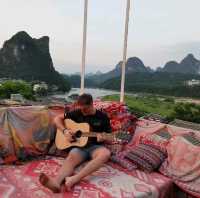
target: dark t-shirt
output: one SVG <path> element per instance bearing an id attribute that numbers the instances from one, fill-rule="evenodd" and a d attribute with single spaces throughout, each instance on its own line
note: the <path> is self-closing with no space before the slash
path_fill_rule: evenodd
<path id="1" fill-rule="evenodd" d="M 91 131 L 96 132 L 100 132 L 98 133 L 104 132 L 111 133 L 111 128 L 110 121 L 107 115 L 104 113 L 98 110 L 95 111 L 97 112 L 93 115 L 82 115 L 84 114 L 80 111 L 82 110 L 74 110 L 76 111 L 66 112 L 64 115 L 64 119 L 70 119 L 78 123 L 87 123 L 90 125 L 91 129 Z M 103 144 L 98 142 L 97 143 L 97 139 L 92 137 L 90 137 L 86 146 L 89 146 L 99 144 Z"/>

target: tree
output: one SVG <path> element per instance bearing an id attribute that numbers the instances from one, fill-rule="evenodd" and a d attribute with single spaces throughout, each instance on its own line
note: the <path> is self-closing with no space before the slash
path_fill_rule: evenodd
<path id="1" fill-rule="evenodd" d="M 193 122 L 200 123 L 200 105 L 199 105 L 192 103 L 178 103 L 174 108 L 174 117 L 182 120 Z"/>
<path id="2" fill-rule="evenodd" d="M 0 87 L 0 98 L 4 99 L 9 98 L 10 98 L 11 94 L 21 94 L 24 98 L 29 99 L 34 99 L 34 97 L 31 85 L 24 81 L 18 80 L 19 81 L 9 80 L 4 82 L 3 82 Z"/>

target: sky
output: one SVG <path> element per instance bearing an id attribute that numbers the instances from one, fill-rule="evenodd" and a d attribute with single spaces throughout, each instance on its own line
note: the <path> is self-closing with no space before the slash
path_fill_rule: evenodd
<path id="1" fill-rule="evenodd" d="M 163 67 L 166 62 L 170 60 L 180 61 L 189 53 L 193 53 L 196 57 L 200 59 L 200 27 L 199 23 L 200 15 L 199 9 L 200 5 L 200 0 L 132 0 L 131 5 L 128 47 L 128 57 L 136 56 L 142 59 L 145 65 L 152 68 Z M 83 19 L 83 12 L 84 0 L 0 0 L 0 49 L 5 41 L 9 39 L 16 33 L 23 30 L 35 38 L 39 38 L 46 35 L 50 37 L 50 52 L 53 60 L 54 66 L 59 72 L 72 73 L 80 71 L 81 59 Z M 88 15 L 88 32 L 87 49 L 86 72 L 93 72 L 100 71 L 105 72 L 113 69 L 118 62 L 122 59 L 122 52 L 125 18 L 126 0 L 89 0 Z"/>

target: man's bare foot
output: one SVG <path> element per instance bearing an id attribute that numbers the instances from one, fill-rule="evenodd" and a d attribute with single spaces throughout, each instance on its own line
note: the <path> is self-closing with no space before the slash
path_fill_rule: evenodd
<path id="1" fill-rule="evenodd" d="M 55 193 L 59 193 L 61 191 L 60 186 L 60 185 L 56 183 L 53 179 L 49 178 L 48 176 L 43 173 L 42 173 L 39 178 L 39 180 L 41 184 Z"/>
<path id="2" fill-rule="evenodd" d="M 65 186 L 67 191 L 70 191 L 73 186 L 77 183 L 79 182 L 79 180 L 77 176 L 75 175 L 76 176 L 66 177 L 65 180 Z"/>

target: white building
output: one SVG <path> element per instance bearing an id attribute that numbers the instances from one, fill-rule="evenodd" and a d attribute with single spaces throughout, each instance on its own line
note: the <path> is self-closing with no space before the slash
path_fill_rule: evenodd
<path id="1" fill-rule="evenodd" d="M 186 85 L 191 86 L 193 86 L 200 85 L 200 80 L 193 79 L 191 80 L 186 81 Z"/>
<path id="2" fill-rule="evenodd" d="M 33 91 L 36 92 L 41 89 L 49 90 L 48 89 L 48 85 L 44 82 L 39 83 L 41 84 L 35 84 L 33 87 Z"/>

